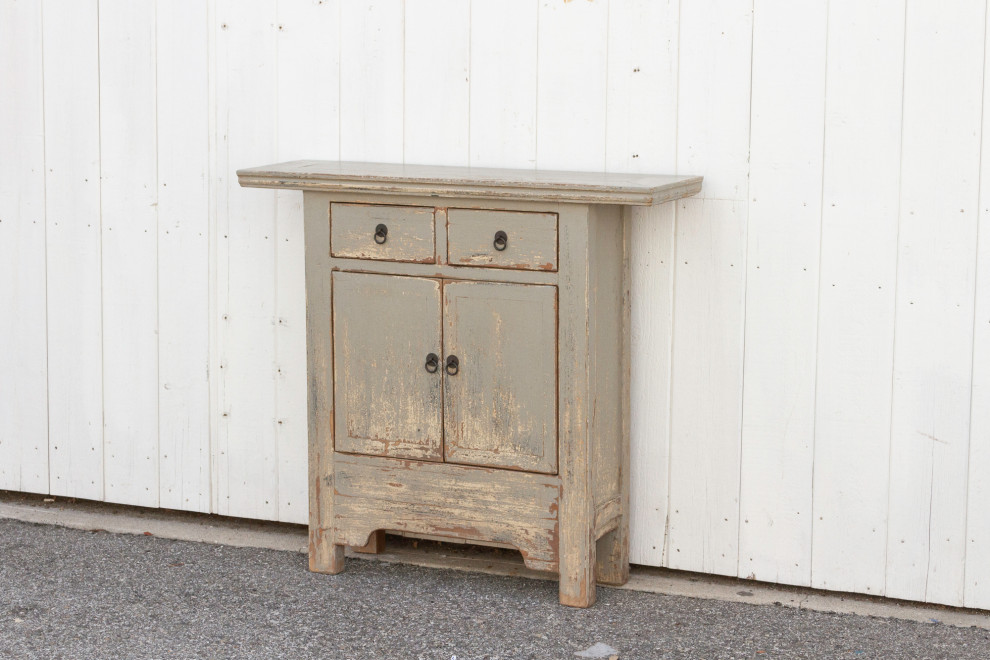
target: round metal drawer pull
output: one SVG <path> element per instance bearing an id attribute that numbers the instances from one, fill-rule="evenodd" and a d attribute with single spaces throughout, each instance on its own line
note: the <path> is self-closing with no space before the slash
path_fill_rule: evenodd
<path id="1" fill-rule="evenodd" d="M 505 231 L 500 230 L 495 233 L 493 244 L 496 250 L 501 251 L 506 250 L 508 237 Z"/>
<path id="2" fill-rule="evenodd" d="M 378 224 L 375 229 L 374 239 L 377 244 L 383 244 L 387 241 L 388 227 L 384 224 Z"/>
<path id="3" fill-rule="evenodd" d="M 457 374 L 459 370 L 459 361 L 457 357 L 453 355 L 447 357 L 445 368 L 447 375 L 453 376 Z"/>
<path id="4" fill-rule="evenodd" d="M 425 368 L 427 372 L 432 373 L 437 373 L 439 366 L 439 359 L 438 355 L 434 353 L 431 353 L 426 356 Z"/>

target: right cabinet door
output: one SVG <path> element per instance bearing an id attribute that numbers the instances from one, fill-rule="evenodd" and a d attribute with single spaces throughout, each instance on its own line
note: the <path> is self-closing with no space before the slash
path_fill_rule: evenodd
<path id="1" fill-rule="evenodd" d="M 444 458 L 449 462 L 551 473 L 557 472 L 557 313 L 556 288 L 552 286 L 455 281 L 444 283 Z M 456 369 L 451 363 L 451 357 L 456 358 Z"/>

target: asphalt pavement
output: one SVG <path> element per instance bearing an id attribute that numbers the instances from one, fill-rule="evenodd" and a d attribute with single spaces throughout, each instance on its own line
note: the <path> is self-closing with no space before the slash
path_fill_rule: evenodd
<path id="1" fill-rule="evenodd" d="M 813 611 L 770 605 L 755 605 L 601 588 L 597 606 L 584 611 L 559 606 L 554 582 L 350 559 L 341 576 L 308 573 L 305 556 L 293 552 L 233 547 L 72 529 L 0 519 L 0 658 L 272 658 L 506 660 L 519 658 L 566 659 L 582 657 L 655 658 L 990 658 L 990 630 Z"/>

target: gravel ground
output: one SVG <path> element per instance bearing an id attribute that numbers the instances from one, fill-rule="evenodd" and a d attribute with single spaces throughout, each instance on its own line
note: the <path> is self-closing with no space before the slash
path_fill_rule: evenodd
<path id="1" fill-rule="evenodd" d="M 555 583 L 355 560 L 338 577 L 308 573 L 304 556 L 296 553 L 238 548 L 68 529 L 0 519 L 0 658 L 180 658 L 499 659 L 531 658 L 567 659 L 599 642 L 616 649 L 619 658 L 990 658 L 990 631 L 904 621 L 686 598 L 600 588 L 598 605 L 586 611 L 558 606 Z"/>

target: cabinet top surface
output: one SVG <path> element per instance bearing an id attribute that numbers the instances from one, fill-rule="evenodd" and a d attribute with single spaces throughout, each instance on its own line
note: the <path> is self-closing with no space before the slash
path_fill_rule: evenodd
<path id="1" fill-rule="evenodd" d="M 247 187 L 278 188 L 303 190 L 491 199 L 634 205 L 653 205 L 693 195 L 701 190 L 702 177 L 648 174 L 551 171 L 332 161 L 300 160 L 239 170 L 237 174 L 240 185 Z"/>

